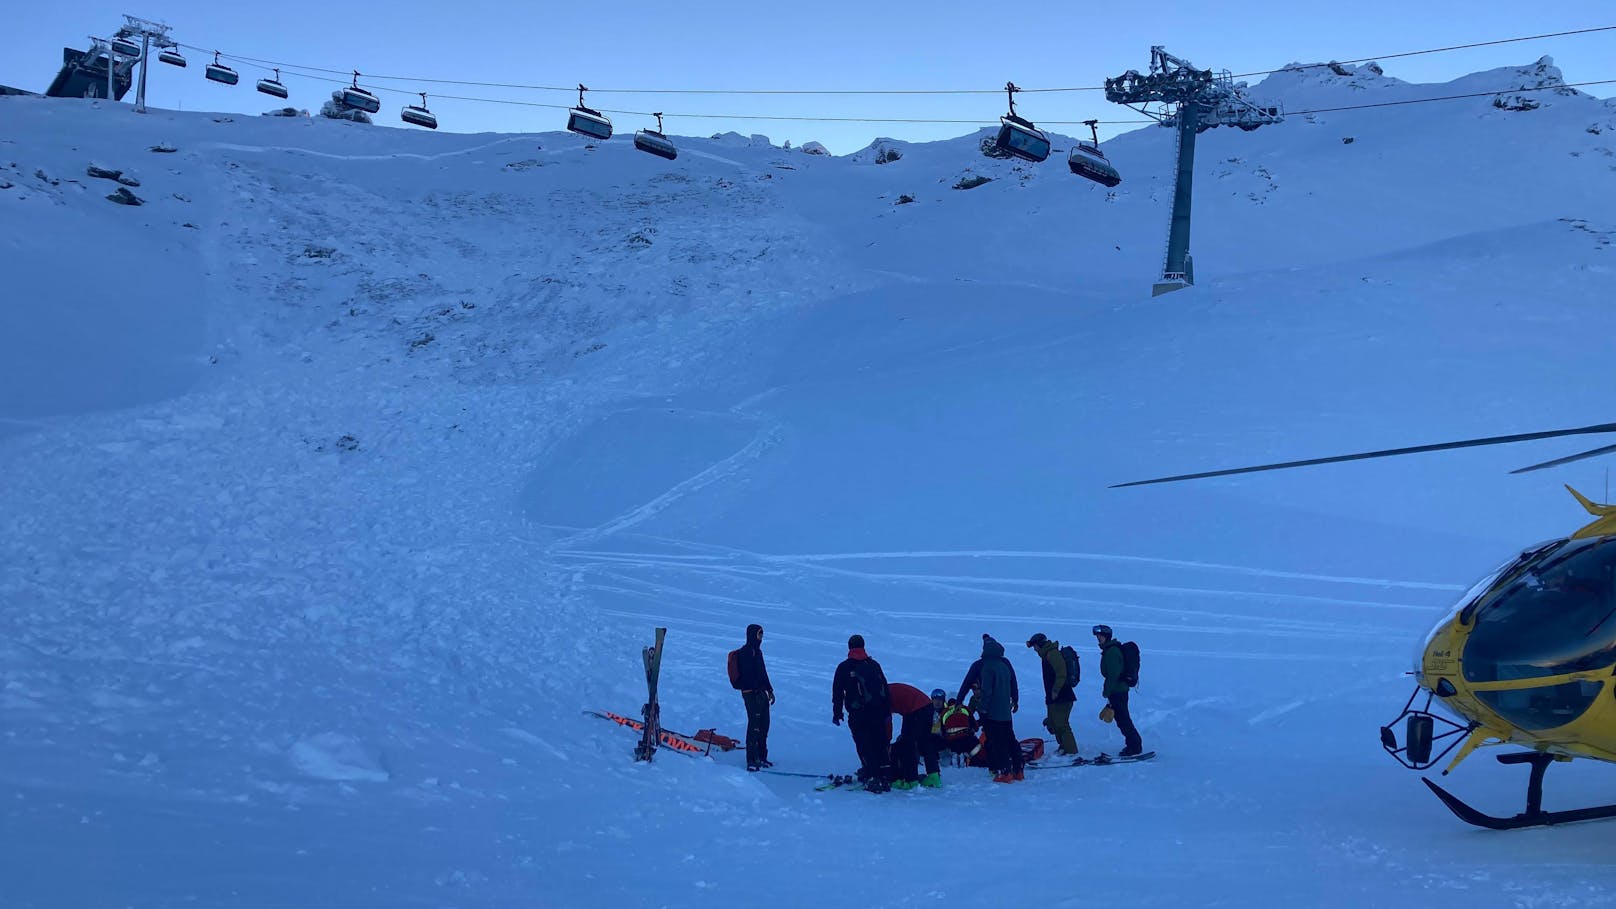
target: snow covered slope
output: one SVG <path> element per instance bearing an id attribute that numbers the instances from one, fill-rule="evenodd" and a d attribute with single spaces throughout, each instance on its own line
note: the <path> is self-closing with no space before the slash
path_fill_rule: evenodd
<path id="1" fill-rule="evenodd" d="M 1201 136 L 1195 218 L 1196 289 L 1152 300 L 1170 196 L 1171 132 L 1150 128 L 1106 144 L 1126 182 L 1109 192 L 1064 171 L 983 159 L 975 136 L 832 159 L 730 139 L 682 139 L 676 162 L 567 135 L 436 135 L 305 119 L 234 119 L 25 98 L 0 98 L 0 330 L 9 352 L 0 362 L 0 873 L 8 906 L 610 906 L 979 904 L 1588 906 L 1612 901 L 1608 830 L 1599 824 L 1488 838 L 1460 826 L 1379 751 L 1374 732 L 1407 697 L 1410 650 L 1457 592 L 1518 547 L 1575 527 L 1580 513 L 1559 483 L 1603 493 L 1602 461 L 1512 478 L 1506 470 L 1578 449 L 1554 442 L 1138 490 L 1108 484 L 1187 470 L 1609 420 L 1616 185 L 1616 106 L 1570 91 L 1534 93 L 1535 110 L 1471 101 L 1298 115 L 1279 127 Z M 664 721 L 741 735 L 745 718 L 721 666 L 750 621 L 762 622 L 778 697 L 771 751 L 783 770 L 847 772 L 853 747 L 829 721 L 828 674 L 856 632 L 897 682 L 953 688 L 991 631 L 1028 680 L 1017 732 L 1039 734 L 1035 663 L 1017 643 L 1039 630 L 1090 653 L 1089 625 L 1107 621 L 1146 654 L 1135 710 L 1154 764 L 1056 771 L 1007 788 L 952 770 L 941 793 L 818 796 L 803 779 L 744 774 L 736 754 L 630 763 L 631 735 L 580 711 L 636 711 L 644 696 L 637 649 L 665 624 Z M 1546 63 L 1416 87 L 1376 74 L 1279 74 L 1255 90 L 1295 110 L 1516 87 L 1559 74 Z M 1519 799 L 1519 775 L 1473 758 L 1453 787 L 1498 812 Z M 1610 802 L 1611 768 L 1570 766 L 1550 779 L 1550 803 Z M 1084 751 L 1112 749 L 1090 657 L 1076 727 Z M 123 171 L 144 206 L 115 206 L 88 165 Z"/>

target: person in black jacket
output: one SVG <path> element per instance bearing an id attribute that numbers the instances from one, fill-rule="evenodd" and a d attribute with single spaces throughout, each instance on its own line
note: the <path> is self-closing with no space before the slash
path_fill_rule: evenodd
<path id="1" fill-rule="evenodd" d="M 855 634 L 848 641 L 848 657 L 838 665 L 833 678 L 833 724 L 841 725 L 845 706 L 848 724 L 861 764 L 858 777 L 869 791 L 880 792 L 890 788 L 889 769 L 889 743 L 891 704 L 887 681 L 881 666 L 866 654 L 862 636 Z"/>
<path id="2" fill-rule="evenodd" d="M 737 657 L 738 680 L 736 684 L 742 694 L 748 721 L 746 740 L 748 772 L 774 766 L 768 758 L 767 738 L 770 724 L 770 708 L 776 700 L 761 651 L 763 631 L 762 625 L 752 624 L 747 627 L 746 643 L 739 651 Z"/>

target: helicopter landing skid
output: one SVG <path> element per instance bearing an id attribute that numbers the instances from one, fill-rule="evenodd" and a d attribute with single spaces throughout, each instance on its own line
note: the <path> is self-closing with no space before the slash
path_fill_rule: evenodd
<path id="1" fill-rule="evenodd" d="M 1530 763 L 1526 810 L 1522 813 L 1508 818 L 1485 814 L 1472 807 L 1427 778 L 1421 779 L 1453 814 L 1467 823 L 1488 829 L 1503 830 L 1552 825 L 1616 817 L 1616 805 L 1592 806 L 1584 808 L 1558 811 L 1544 811 L 1541 807 L 1543 777 L 1549 764 L 1556 759 L 1554 755 L 1537 752 L 1524 752 L 1496 756 L 1498 761 L 1505 764 Z"/>

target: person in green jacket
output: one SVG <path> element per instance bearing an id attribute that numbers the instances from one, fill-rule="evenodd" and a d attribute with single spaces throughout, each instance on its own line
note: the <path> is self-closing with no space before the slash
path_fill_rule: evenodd
<path id="1" fill-rule="evenodd" d="M 1075 679 L 1069 678 L 1065 659 L 1060 652 L 1060 644 L 1040 632 L 1033 635 L 1025 644 L 1040 656 L 1047 714 L 1044 725 L 1058 742 L 1057 755 L 1076 756 L 1079 751 L 1070 722 L 1070 716 L 1075 700 Z"/>
<path id="2" fill-rule="evenodd" d="M 1101 650 L 1101 671 L 1104 681 L 1102 693 L 1105 697 L 1113 720 L 1125 738 L 1125 748 L 1119 753 L 1123 758 L 1142 754 L 1142 741 L 1129 712 L 1129 684 L 1123 679 L 1125 662 L 1121 644 L 1116 641 L 1109 625 L 1094 625 L 1092 631 Z"/>

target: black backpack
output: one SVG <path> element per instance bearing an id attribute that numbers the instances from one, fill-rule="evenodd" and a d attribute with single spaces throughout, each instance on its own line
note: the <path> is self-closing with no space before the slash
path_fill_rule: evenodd
<path id="1" fill-rule="evenodd" d="M 1068 685 L 1076 687 L 1080 680 L 1080 661 L 1078 655 L 1072 646 L 1066 644 L 1060 648 L 1060 654 L 1065 661 L 1067 680 Z"/>
<path id="2" fill-rule="evenodd" d="M 1122 681 L 1130 688 L 1137 687 L 1139 679 L 1140 652 L 1136 642 L 1129 641 L 1121 644 L 1123 659 Z"/>
<path id="3" fill-rule="evenodd" d="M 883 679 L 879 677 L 866 679 L 866 675 L 871 675 L 870 671 L 875 665 L 873 660 L 856 661 L 849 672 L 851 680 L 847 692 L 846 706 L 849 711 L 866 709 L 887 697 L 887 689 Z"/>

